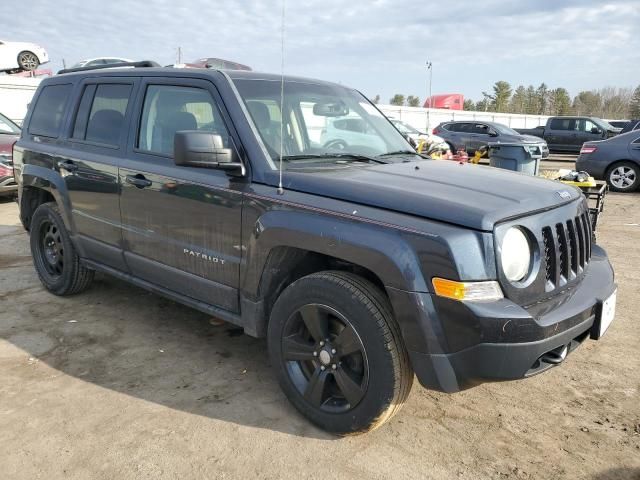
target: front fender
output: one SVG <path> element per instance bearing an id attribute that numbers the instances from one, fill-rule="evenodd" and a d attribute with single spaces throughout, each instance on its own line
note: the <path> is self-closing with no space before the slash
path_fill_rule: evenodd
<path id="1" fill-rule="evenodd" d="M 427 286 L 422 274 L 418 257 L 401 232 L 375 225 L 305 211 L 271 210 L 261 215 L 254 225 L 246 243 L 246 253 L 244 260 L 247 268 L 243 281 L 243 290 L 251 295 L 257 295 L 262 274 L 270 252 L 277 247 L 291 247 L 325 255 L 349 262 L 370 270 L 387 286 L 399 289 L 413 291 L 428 291 Z"/>

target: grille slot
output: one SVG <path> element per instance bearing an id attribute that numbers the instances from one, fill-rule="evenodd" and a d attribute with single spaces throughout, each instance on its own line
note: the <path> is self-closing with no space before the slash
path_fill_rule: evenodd
<path id="1" fill-rule="evenodd" d="M 585 241 L 584 228 L 581 217 L 576 217 L 575 220 L 579 249 L 578 264 L 580 269 L 583 269 L 585 264 L 585 259 L 586 245 Z"/>
<path id="2" fill-rule="evenodd" d="M 560 276 L 555 283 L 561 285 L 565 283 L 569 277 L 569 251 L 567 237 L 562 223 L 558 223 L 556 226 L 557 243 L 558 247 L 559 269 Z"/>
<path id="3" fill-rule="evenodd" d="M 548 284 L 551 283 L 555 283 L 555 248 L 554 244 L 553 235 L 550 227 L 546 227 L 542 229 L 544 249 L 545 267 L 545 278 Z"/>
<path id="4" fill-rule="evenodd" d="M 569 241 L 570 253 L 570 266 L 573 276 L 577 275 L 578 269 L 578 258 L 580 254 L 578 247 L 574 222 L 568 219 L 567 224 L 567 229 Z"/>

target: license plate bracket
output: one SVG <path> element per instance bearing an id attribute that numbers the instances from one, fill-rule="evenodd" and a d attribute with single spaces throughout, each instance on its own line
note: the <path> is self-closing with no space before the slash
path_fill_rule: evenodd
<path id="1" fill-rule="evenodd" d="M 614 319 L 615 315 L 617 296 L 617 288 L 610 296 L 600 303 L 595 321 L 591 331 L 591 338 L 597 340 L 601 338 L 604 335 Z"/>

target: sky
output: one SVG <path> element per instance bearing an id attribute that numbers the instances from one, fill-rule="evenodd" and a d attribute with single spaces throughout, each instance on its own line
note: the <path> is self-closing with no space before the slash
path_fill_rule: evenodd
<path id="1" fill-rule="evenodd" d="M 427 60 L 433 64 L 432 93 L 460 93 L 477 101 L 497 80 L 506 80 L 514 86 L 545 83 L 552 88 L 565 87 L 574 95 L 583 90 L 610 86 L 634 88 L 640 84 L 640 0 L 539 0 L 535 1 L 467 0 L 428 2 L 413 0 L 286 0 L 284 73 L 332 81 L 353 87 L 370 97 L 379 94 L 383 103 L 396 93 L 425 97 L 428 90 Z M 0 39 L 37 42 L 48 50 L 51 60 L 48 68 L 61 69 L 64 59 L 68 66 L 82 59 L 103 56 L 120 56 L 138 60 L 151 59 L 163 65 L 175 63 L 179 46 L 185 62 L 206 56 L 233 60 L 250 66 L 256 71 L 281 72 L 281 0 L 145 0 L 21 0 L 18 15 L 9 8 L 0 8 Z"/>

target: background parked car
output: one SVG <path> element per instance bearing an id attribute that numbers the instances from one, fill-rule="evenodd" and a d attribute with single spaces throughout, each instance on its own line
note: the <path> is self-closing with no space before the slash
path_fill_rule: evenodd
<path id="1" fill-rule="evenodd" d="M 614 127 L 607 122 L 597 117 L 575 117 L 557 116 L 548 118 L 545 126 L 540 126 L 533 129 L 516 129 L 520 134 L 533 135 L 544 139 L 547 143 L 550 150 L 578 153 L 585 142 L 610 138 L 620 133 L 621 129 Z"/>
<path id="2" fill-rule="evenodd" d="M 0 71 L 33 71 L 40 65 L 49 61 L 48 54 L 44 48 L 36 44 L 25 42 L 11 42 L 0 40 Z"/>
<path id="3" fill-rule="evenodd" d="M 408 137 L 417 145 L 422 140 L 423 140 L 430 144 L 435 142 L 439 143 L 445 140 L 436 135 L 425 132 L 419 130 L 407 123 L 396 119 L 390 118 L 391 123 L 406 137 Z"/>
<path id="4" fill-rule="evenodd" d="M 549 150 L 545 141 L 535 136 L 521 134 L 514 130 L 502 124 L 495 122 L 473 121 L 452 121 L 442 123 L 433 130 L 433 133 L 441 137 L 451 145 L 452 151 L 456 152 L 460 149 L 466 150 L 468 154 L 472 155 L 481 148 L 486 146 L 490 143 L 500 142 L 503 143 L 515 143 L 529 146 L 534 145 L 539 145 L 544 159 L 549 156 Z"/>
<path id="5" fill-rule="evenodd" d="M 89 67 L 93 66 L 97 66 L 127 62 L 132 62 L 133 60 L 128 59 L 124 58 L 114 57 L 102 57 L 96 58 L 88 59 L 80 61 L 72 66 L 71 68 Z"/>
<path id="6" fill-rule="evenodd" d="M 227 60 L 211 57 L 206 57 L 194 61 L 187 65 L 197 68 L 210 68 L 228 70 L 239 70 L 252 71 L 251 67 L 235 62 Z"/>
<path id="7" fill-rule="evenodd" d="M 606 180 L 612 191 L 627 192 L 636 190 L 640 183 L 640 129 L 605 140 L 584 143 L 576 163 L 576 170 L 586 171 L 595 178 Z"/>
<path id="8" fill-rule="evenodd" d="M 17 193 L 17 185 L 14 179 L 12 155 L 13 144 L 18 140 L 21 132 L 20 128 L 14 123 L 0 113 L 0 196 L 11 195 Z"/>
<path id="9" fill-rule="evenodd" d="M 627 125 L 629 122 L 629 120 L 610 120 L 609 122 L 608 120 L 609 125 L 613 126 L 613 127 L 622 129 L 627 126 Z"/>
<path id="10" fill-rule="evenodd" d="M 326 126 L 321 133 L 320 142 L 322 146 L 337 150 L 345 149 L 349 146 L 357 148 L 375 151 L 385 151 L 385 146 L 379 135 L 374 132 L 370 124 L 361 118 L 357 117 L 348 117 L 344 118 L 328 118 Z M 365 151 L 361 153 L 369 153 Z"/>
<path id="11" fill-rule="evenodd" d="M 640 120 L 636 119 L 627 122 L 627 124 L 625 125 L 620 133 L 622 134 L 630 132 L 636 130 L 640 130 Z"/>

